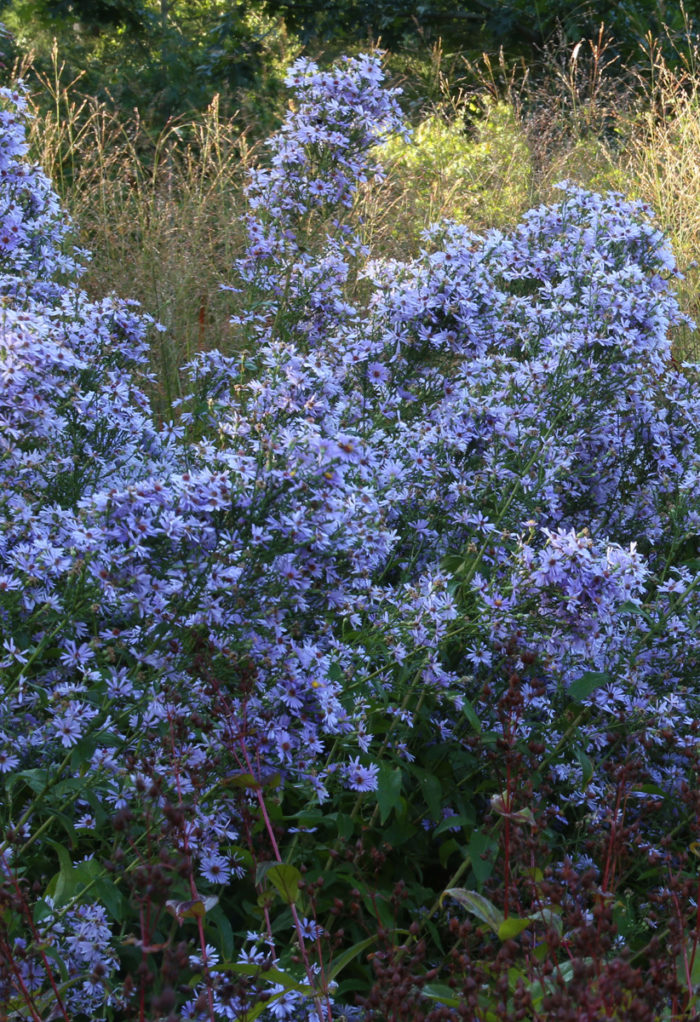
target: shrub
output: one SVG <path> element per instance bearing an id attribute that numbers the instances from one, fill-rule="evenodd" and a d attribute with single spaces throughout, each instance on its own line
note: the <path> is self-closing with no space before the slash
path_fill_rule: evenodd
<path id="1" fill-rule="evenodd" d="M 512 232 L 477 235 L 452 222 L 431 230 L 417 259 L 371 261 L 356 221 L 355 196 L 377 173 L 375 146 L 402 127 L 399 109 L 376 57 L 360 56 L 325 72 L 301 60 L 288 73 L 296 101 L 248 185 L 248 246 L 233 282 L 247 354 L 201 353 L 185 368 L 190 382 L 177 424 L 156 427 L 143 388 L 148 318 L 115 298 L 91 303 L 66 273 L 61 212 L 42 174 L 22 161 L 21 99 L 7 94 L 2 192 L 4 324 L 0 405 L 4 421 L 0 603 L 4 649 L 0 760 L 4 781 L 0 984 L 12 1018 L 329 1018 L 357 994 L 367 1019 L 512 1018 L 590 1017 L 691 1017 L 697 932 L 687 851 L 696 837 L 698 436 L 696 369 L 672 359 L 669 332 L 684 321 L 672 291 L 675 259 L 646 206 L 564 185 L 561 203 L 532 210 Z"/>
<path id="2" fill-rule="evenodd" d="M 424 227 L 447 216 L 473 228 L 510 227 L 528 207 L 532 189 L 531 155 L 513 108 L 505 102 L 491 102 L 485 111 L 479 111 L 480 119 L 470 136 L 466 131 L 464 112 L 459 104 L 428 116 L 417 126 L 410 140 L 391 139 L 385 146 L 381 156 L 392 164 L 388 185 L 378 199 L 387 206 L 387 199 L 394 193 L 393 200 L 383 212 L 397 252 L 405 251 L 407 240 L 420 241 L 420 233 Z"/>

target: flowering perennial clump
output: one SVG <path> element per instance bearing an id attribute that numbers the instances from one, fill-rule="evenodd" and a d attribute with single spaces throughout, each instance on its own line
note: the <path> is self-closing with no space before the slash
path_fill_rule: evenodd
<path id="1" fill-rule="evenodd" d="M 644 205 L 563 185 L 560 203 L 531 211 L 512 233 L 477 236 L 458 224 L 435 225 L 418 257 L 401 262 L 369 258 L 354 199 L 377 176 L 379 143 L 404 129 L 395 91 L 385 88 L 379 59 L 360 55 L 326 71 L 299 60 L 287 76 L 295 102 L 248 185 L 248 246 L 235 268 L 245 354 L 201 353 L 184 369 L 190 387 L 175 424 L 158 425 L 147 398 L 147 316 L 116 297 L 90 302 L 78 285 L 80 253 L 65 255 L 68 226 L 49 182 L 25 157 L 23 94 L 5 92 L 0 134 L 0 633 L 0 784 L 0 999 L 13 1017 L 240 1019 L 256 1017 L 331 1019 L 336 1001 L 362 989 L 359 970 L 339 992 L 332 952 L 349 969 L 408 912 L 430 930 L 445 886 L 503 941 L 523 934 L 531 1015 L 516 1015 L 512 998 L 488 1015 L 488 969 L 476 997 L 463 967 L 451 963 L 451 985 L 431 986 L 441 967 L 420 944 L 404 1004 L 409 1019 L 437 1003 L 448 1017 L 548 1017 L 546 980 L 535 994 L 538 942 L 526 928 L 547 925 L 552 954 L 567 955 L 624 870 L 630 891 L 649 865 L 666 859 L 672 827 L 692 842 L 699 821 L 687 808 L 698 748 L 700 463 L 698 367 L 675 363 L 670 334 L 683 319 L 670 285 L 677 272 L 670 248 Z M 401 869 L 409 842 L 421 857 L 414 892 L 373 895 L 362 870 L 381 888 L 396 851 Z M 621 944 L 639 953 L 666 893 L 648 885 Z M 500 931 L 485 891 L 524 926 Z M 548 878 L 534 868 L 537 827 L 550 855 Z M 595 878 L 574 890 L 572 858 Z M 343 957 L 345 901 L 354 952 Z M 473 892 L 447 882 L 469 868 Z M 597 954 L 612 961 L 617 947 L 599 939 Z M 358 843 L 343 861 L 337 838 Z M 382 948 L 399 976 L 403 959 Z M 626 864 L 632 840 L 641 865 Z M 516 876 L 515 853 L 531 860 Z M 588 843 L 581 830 L 610 837 Z M 449 926 L 466 943 L 472 930 Z"/>

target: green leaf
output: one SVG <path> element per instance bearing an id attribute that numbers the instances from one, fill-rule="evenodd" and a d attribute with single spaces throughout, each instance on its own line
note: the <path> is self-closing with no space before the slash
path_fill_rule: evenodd
<path id="1" fill-rule="evenodd" d="M 643 783 L 633 787 L 632 790 L 642 792 L 646 794 L 658 795 L 663 798 L 665 798 L 667 794 L 659 785 L 652 783 Z"/>
<path id="2" fill-rule="evenodd" d="M 422 990 L 422 995 L 447 1007 L 459 1008 L 463 1003 L 459 998 L 455 997 L 454 992 L 451 988 L 441 984 L 433 983 L 424 986 Z"/>
<path id="3" fill-rule="evenodd" d="M 504 791 L 503 793 L 493 796 L 491 800 L 491 809 L 500 815 L 505 817 L 518 823 L 526 823 L 534 827 L 536 823 L 532 810 L 527 807 L 519 810 L 507 809 L 507 798 L 508 792 Z"/>
<path id="4" fill-rule="evenodd" d="M 441 844 L 439 850 L 439 858 L 441 866 L 444 868 L 450 857 L 456 852 L 460 852 L 460 846 L 454 837 Z"/>
<path id="5" fill-rule="evenodd" d="M 73 865 L 70 854 L 66 848 L 54 840 L 47 838 L 47 842 L 57 851 L 60 866 L 59 871 L 52 879 L 47 887 L 46 894 L 52 897 L 56 906 L 61 907 L 80 895 L 83 890 L 89 887 L 97 897 L 97 889 L 99 883 L 103 881 L 104 869 L 96 859 L 88 859 Z"/>
<path id="6" fill-rule="evenodd" d="M 83 784 L 81 796 L 90 806 L 93 812 L 98 828 L 105 820 L 107 815 L 103 805 L 92 788 L 87 787 Z"/>
<path id="7" fill-rule="evenodd" d="M 89 734 L 74 746 L 71 757 L 71 769 L 76 772 L 83 766 L 88 764 L 92 755 L 96 748 L 101 736 L 94 734 Z"/>
<path id="8" fill-rule="evenodd" d="M 440 562 L 440 567 L 442 571 L 451 574 L 458 574 L 464 566 L 465 562 L 464 555 L 460 554 L 448 554 L 443 557 Z"/>
<path id="9" fill-rule="evenodd" d="M 255 885 L 258 886 L 262 883 L 269 870 L 276 864 L 276 860 L 261 860 L 257 865 L 255 875 Z"/>
<path id="10" fill-rule="evenodd" d="M 78 836 L 75 830 L 72 816 L 58 810 L 53 810 L 51 816 L 58 823 L 60 823 L 70 839 L 72 846 L 77 846 L 78 842 Z"/>
<path id="11" fill-rule="evenodd" d="M 48 781 L 48 771 L 38 768 L 32 768 L 11 774 L 9 779 L 13 787 L 18 781 L 23 780 L 30 788 L 33 792 L 38 793 L 43 791 Z M 10 784 L 7 785 L 9 791 Z"/>
<path id="12" fill-rule="evenodd" d="M 530 915 L 530 920 L 535 923 L 541 923 L 544 925 L 555 929 L 560 936 L 563 931 L 563 923 L 561 917 L 561 909 L 557 906 L 544 906 L 536 912 Z"/>
<path id="13" fill-rule="evenodd" d="M 219 783 L 223 786 L 231 786 L 243 788 L 251 790 L 260 790 L 261 784 L 255 779 L 251 773 L 241 772 L 237 772 L 221 779 Z"/>
<path id="14" fill-rule="evenodd" d="M 230 921 L 220 905 L 216 905 L 208 915 L 208 922 L 214 926 L 218 932 L 220 940 L 219 949 L 223 958 L 227 960 L 233 953 L 235 945 L 233 930 Z"/>
<path id="15" fill-rule="evenodd" d="M 329 817 L 332 819 L 336 814 L 326 814 L 320 809 L 309 808 L 285 816 L 285 820 L 294 821 L 297 826 L 304 827 L 318 826 L 328 821 Z"/>
<path id="16" fill-rule="evenodd" d="M 119 923 L 123 922 L 125 916 L 124 907 L 125 903 L 123 895 L 109 878 L 104 877 L 97 880 L 94 886 L 95 894 L 100 903 L 102 903 L 115 921 Z"/>
<path id="17" fill-rule="evenodd" d="M 380 823 L 384 824 L 393 810 L 400 808 L 401 804 L 402 772 L 399 767 L 392 768 L 385 763 L 379 770 L 377 793 L 377 800 L 380 811 Z"/>
<path id="18" fill-rule="evenodd" d="M 571 697 L 577 701 L 581 701 L 587 698 L 597 689 L 611 682 L 611 676 L 606 672 L 588 671 L 583 674 L 575 681 L 568 686 L 568 692 Z"/>
<path id="19" fill-rule="evenodd" d="M 327 974 L 328 982 L 332 982 L 345 968 L 348 964 L 356 958 L 365 950 L 378 940 L 375 934 L 353 945 L 333 960 L 333 966 Z"/>
<path id="20" fill-rule="evenodd" d="M 694 946 L 693 941 L 689 941 L 687 947 L 687 956 L 689 963 L 692 959 L 692 965 L 690 969 L 690 979 L 694 990 L 700 983 L 700 954 Z M 680 983 L 685 986 L 686 984 L 686 974 L 684 957 L 681 953 L 677 959 L 677 973 Z"/>
<path id="21" fill-rule="evenodd" d="M 585 789 L 592 779 L 594 770 L 592 762 L 585 752 L 580 748 L 578 747 L 574 749 L 574 753 L 582 771 L 582 788 Z"/>
<path id="22" fill-rule="evenodd" d="M 347 841 L 353 832 L 355 824 L 353 818 L 348 814 L 338 814 L 337 829 L 338 835 L 341 839 Z"/>
<path id="23" fill-rule="evenodd" d="M 100 879 L 105 871 L 98 861 L 94 859 L 88 859 L 77 863 L 74 867 L 74 872 L 76 876 L 76 882 L 78 886 L 86 886 L 95 882 Z"/>
<path id="24" fill-rule="evenodd" d="M 399 847 L 414 837 L 418 830 L 405 818 L 396 819 L 387 827 L 384 833 L 384 838 L 388 844 L 395 848 Z M 401 799 L 401 805 L 402 809 L 406 805 L 405 800 Z"/>
<path id="25" fill-rule="evenodd" d="M 471 861 L 471 865 L 478 887 L 482 886 L 490 876 L 494 868 L 497 851 L 497 843 L 489 836 L 479 831 L 474 831 L 468 846 L 468 853 Z"/>
<path id="26" fill-rule="evenodd" d="M 433 941 L 441 956 L 444 958 L 446 954 L 438 927 L 436 925 L 432 920 L 424 916 L 421 922 L 422 928 L 428 931 Z"/>
<path id="27" fill-rule="evenodd" d="M 460 888 L 452 888 L 444 891 L 440 899 L 441 903 L 447 896 L 457 901 L 472 914 L 485 923 L 497 934 L 504 921 L 503 913 L 483 895 L 475 891 L 470 891 Z"/>
<path id="28" fill-rule="evenodd" d="M 199 896 L 193 899 L 180 901 L 173 899 L 166 901 L 165 906 L 167 910 L 171 913 L 180 925 L 186 918 L 202 918 L 212 909 L 217 905 L 219 900 L 217 896 L 211 896 L 205 897 Z"/>
<path id="29" fill-rule="evenodd" d="M 454 827 L 459 827 L 468 826 L 472 821 L 463 815 L 452 815 L 442 820 L 438 825 L 433 832 L 433 836 L 438 836 L 442 833 L 449 830 Z"/>
<path id="30" fill-rule="evenodd" d="M 301 873 L 295 866 L 285 863 L 280 864 L 274 864 L 267 872 L 266 877 L 274 886 L 284 901 L 289 905 L 297 901 L 299 893 L 298 887 L 301 880 Z"/>
<path id="31" fill-rule="evenodd" d="M 209 971 L 216 972 L 231 972 L 238 975 L 252 976 L 260 981 L 273 983 L 281 986 L 288 990 L 292 990 L 311 997 L 317 992 L 306 983 L 301 982 L 281 971 L 274 968 L 262 971 L 260 966 L 253 963 L 226 962 L 211 966 Z M 191 987 L 199 981 L 199 977 L 194 977 L 190 982 Z"/>
<path id="32" fill-rule="evenodd" d="M 498 928 L 497 933 L 500 940 L 505 941 L 513 938 L 517 936 L 524 930 L 532 925 L 532 918 L 520 918 L 513 916 L 506 917 Z"/>
<path id="33" fill-rule="evenodd" d="M 654 621 L 648 611 L 641 606 L 631 601 L 624 601 L 618 608 L 618 612 L 623 615 L 642 617 L 647 623 L 653 625 Z"/>
<path id="34" fill-rule="evenodd" d="M 466 697 L 462 696 L 462 711 L 476 733 L 481 734 L 482 732 L 482 724 L 471 702 Z"/>
<path id="35" fill-rule="evenodd" d="M 333 681 L 339 683 L 344 682 L 344 673 L 341 667 L 337 662 L 332 662 L 329 666 L 327 673 L 328 678 Z"/>
<path id="36" fill-rule="evenodd" d="M 421 768 L 414 765 L 409 765 L 409 770 L 418 778 L 422 792 L 432 818 L 436 821 L 440 820 L 442 816 L 442 787 L 437 777 L 429 772 Z"/>
<path id="37" fill-rule="evenodd" d="M 55 885 L 53 893 L 54 902 L 57 907 L 60 907 L 70 900 L 73 894 L 74 882 L 74 869 L 71 857 L 67 849 L 62 845 L 52 839 L 47 839 L 47 843 L 51 845 L 56 851 L 58 855 L 60 868 L 55 880 Z"/>
<path id="38" fill-rule="evenodd" d="M 53 914 L 53 907 L 43 898 L 38 898 L 34 904 L 32 912 L 33 921 L 38 924 Z M 53 892 L 51 889 L 55 883 L 55 876 L 48 884 L 44 897 L 52 899 L 53 906 Z M 0 915 L 0 920 L 2 920 L 2 915 Z"/>

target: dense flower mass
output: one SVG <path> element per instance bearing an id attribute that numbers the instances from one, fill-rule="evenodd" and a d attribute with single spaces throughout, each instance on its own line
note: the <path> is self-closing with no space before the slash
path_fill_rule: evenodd
<path id="1" fill-rule="evenodd" d="M 288 74 L 295 103 L 249 183 L 249 246 L 235 267 L 245 354 L 201 353 L 185 370 L 190 390 L 176 423 L 158 426 L 147 396 L 148 317 L 116 297 L 91 302 L 76 283 L 78 256 L 65 255 L 68 225 L 46 177 L 25 160 L 23 94 L 5 92 L 0 122 L 0 629 L 0 777 L 6 793 L 0 835 L 0 888 L 13 913 L 0 921 L 0 994 L 15 1018 L 32 1018 L 32 1003 L 52 1017 L 141 1018 L 157 959 L 162 990 L 153 1018 L 242 1019 L 253 993 L 267 995 L 267 1018 L 331 1018 L 333 985 L 314 955 L 329 924 L 297 915 L 296 850 L 327 816 L 351 833 L 360 813 L 372 824 L 409 811 L 404 775 L 415 781 L 423 841 L 462 829 L 476 842 L 488 811 L 522 822 L 491 784 L 493 744 L 507 757 L 520 741 L 541 758 L 530 810 L 572 828 L 584 818 L 607 827 L 625 767 L 638 845 L 657 855 L 667 817 L 646 817 L 643 805 L 680 794 L 697 747 L 699 655 L 700 413 L 697 367 L 675 364 L 669 334 L 683 319 L 672 290 L 674 255 L 643 204 L 563 185 L 560 203 L 531 211 L 512 233 L 477 236 L 456 223 L 436 225 L 416 259 L 369 261 L 353 200 L 378 172 L 377 146 L 403 126 L 395 92 L 385 88 L 379 59 L 362 55 L 325 72 L 302 60 Z M 292 930 L 302 966 L 292 979 L 280 948 Z M 460 770 L 475 779 L 473 802 L 460 789 Z M 282 897 L 287 915 L 271 920 L 273 898 Z M 389 843 L 409 840 L 396 823 Z"/>

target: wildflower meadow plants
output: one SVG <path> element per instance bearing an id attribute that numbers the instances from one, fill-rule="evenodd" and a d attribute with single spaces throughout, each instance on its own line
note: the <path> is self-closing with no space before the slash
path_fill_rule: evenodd
<path id="1" fill-rule="evenodd" d="M 693 1019 L 699 981 L 698 848 L 700 425 L 697 366 L 676 364 L 671 331 L 684 320 L 673 293 L 675 259 L 646 206 L 564 185 L 560 203 L 531 211 L 513 232 L 476 235 L 453 223 L 435 225 L 418 257 L 405 261 L 372 259 L 354 201 L 376 176 L 381 142 L 404 129 L 395 91 L 385 88 L 379 58 L 360 55 L 325 71 L 302 59 L 288 73 L 294 102 L 248 187 L 248 240 L 232 276 L 240 351 L 201 353 L 183 369 L 188 391 L 173 423 L 159 423 L 148 402 L 148 316 L 116 297 L 91 302 L 79 288 L 79 252 L 67 256 L 67 225 L 46 177 L 24 159 L 23 94 L 5 92 L 0 149 L 1 366 L 0 701 L 0 1002 L 8 1019 L 376 1019 Z"/>

